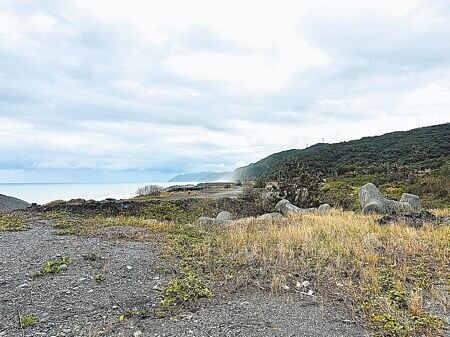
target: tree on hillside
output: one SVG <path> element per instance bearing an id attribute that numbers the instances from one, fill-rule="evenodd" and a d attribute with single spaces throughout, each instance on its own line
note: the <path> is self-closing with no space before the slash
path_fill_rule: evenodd
<path id="1" fill-rule="evenodd" d="M 285 160 L 281 163 L 279 171 L 277 173 L 277 179 L 280 197 L 286 198 L 292 203 L 300 207 L 310 207 L 315 206 L 319 203 L 318 196 L 323 174 L 319 171 L 310 168 L 303 165 L 297 160 L 289 158 Z"/>

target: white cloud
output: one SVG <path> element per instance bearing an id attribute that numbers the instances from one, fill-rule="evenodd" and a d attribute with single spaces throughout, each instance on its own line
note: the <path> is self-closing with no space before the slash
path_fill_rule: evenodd
<path id="1" fill-rule="evenodd" d="M 448 114 L 450 87 L 450 25 L 450 7 L 446 0 L 370 1 L 345 0 L 341 1 L 232 1 L 222 2 L 199 0 L 138 1 L 84 0 L 61 1 L 3 0 L 0 7 L 0 170 L 9 168 L 143 170 L 174 173 L 209 169 L 226 170 L 258 159 L 273 152 L 295 147 L 303 147 L 322 140 L 333 142 L 449 121 Z"/>

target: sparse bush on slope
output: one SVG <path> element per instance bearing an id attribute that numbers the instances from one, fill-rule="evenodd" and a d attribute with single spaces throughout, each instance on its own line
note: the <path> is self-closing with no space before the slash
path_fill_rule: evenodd
<path id="1" fill-rule="evenodd" d="M 141 196 L 158 196 L 162 193 L 163 189 L 161 186 L 157 185 L 147 185 L 145 186 L 137 188 L 136 195 Z"/>

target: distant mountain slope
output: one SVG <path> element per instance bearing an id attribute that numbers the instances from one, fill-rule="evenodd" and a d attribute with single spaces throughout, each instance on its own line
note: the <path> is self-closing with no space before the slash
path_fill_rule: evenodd
<path id="1" fill-rule="evenodd" d="M 169 182 L 208 182 L 228 180 L 231 181 L 232 179 L 232 172 L 199 172 L 197 173 L 190 173 L 186 174 L 178 175 L 170 179 Z"/>
<path id="2" fill-rule="evenodd" d="M 275 176 L 279 166 L 286 158 L 293 158 L 306 166 L 319 170 L 327 174 L 342 174 L 360 169 L 366 169 L 396 165 L 401 166 L 406 166 L 413 169 L 432 169 L 440 167 L 445 163 L 450 161 L 450 123 L 414 129 L 407 131 L 394 132 L 374 137 L 367 137 L 357 140 L 332 144 L 320 143 L 301 150 L 293 149 L 273 154 L 255 163 L 235 170 L 234 175 L 236 179 L 253 179 L 263 175 L 268 176 Z"/>

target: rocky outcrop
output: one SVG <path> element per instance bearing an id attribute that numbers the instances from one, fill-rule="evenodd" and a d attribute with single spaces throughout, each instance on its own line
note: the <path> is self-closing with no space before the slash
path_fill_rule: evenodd
<path id="1" fill-rule="evenodd" d="M 8 212 L 18 210 L 22 210 L 27 208 L 31 206 L 30 205 L 29 203 L 23 200 L 16 198 L 0 194 L 0 212 Z"/>
<path id="2" fill-rule="evenodd" d="M 171 186 L 164 188 L 164 191 L 167 192 L 171 193 L 172 192 L 178 192 L 193 191 L 202 190 L 203 188 L 197 185 L 189 184 L 185 185 L 177 185 Z"/>
<path id="3" fill-rule="evenodd" d="M 363 214 L 397 214 L 418 211 L 420 210 L 420 200 L 418 196 L 404 193 L 401 200 L 397 201 L 385 198 L 375 185 L 371 183 L 367 183 L 359 189 L 359 197 Z"/>

